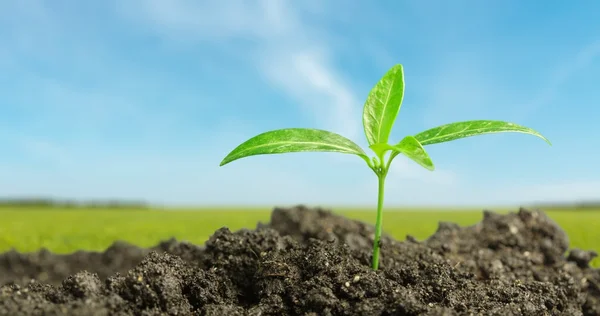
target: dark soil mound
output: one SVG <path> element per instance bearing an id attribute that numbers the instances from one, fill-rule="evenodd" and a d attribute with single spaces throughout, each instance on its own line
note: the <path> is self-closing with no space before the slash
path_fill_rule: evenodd
<path id="1" fill-rule="evenodd" d="M 45 251 L 27 254 L 10 252 L 0 255 L 0 285 L 0 315 L 536 315 L 600 315 L 600 271 L 587 266 L 596 253 L 573 249 L 567 257 L 568 240 L 564 232 L 541 212 L 524 210 L 506 215 L 484 212 L 483 222 L 465 228 L 451 223 L 440 223 L 438 231 L 422 243 L 409 236 L 403 243 L 386 236 L 382 239 L 381 269 L 375 272 L 369 268 L 374 227 L 323 211 L 298 207 L 290 209 L 275 209 L 269 224 L 259 224 L 256 229 L 232 232 L 225 228 L 216 231 L 203 247 L 171 240 L 150 249 L 142 249 L 123 243 L 116 243 L 104 253 L 79 252 L 68 255 L 55 255 Z"/>

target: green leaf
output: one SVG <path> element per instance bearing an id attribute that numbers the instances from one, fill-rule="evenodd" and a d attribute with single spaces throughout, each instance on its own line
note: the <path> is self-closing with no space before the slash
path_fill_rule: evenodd
<path id="1" fill-rule="evenodd" d="M 370 145 L 369 148 L 373 150 L 373 151 L 378 157 L 383 156 L 386 152 L 390 150 L 394 150 L 394 147 L 391 145 L 387 143 L 378 143 L 376 144 Z"/>
<path id="2" fill-rule="evenodd" d="M 385 143 L 380 143 L 369 146 L 377 155 L 382 155 L 389 150 L 392 150 L 392 154 L 390 158 L 391 160 L 399 154 L 403 154 L 427 169 L 432 171 L 435 169 L 432 161 L 428 154 L 418 140 L 411 136 L 407 136 L 401 141 L 397 145 L 392 145 Z"/>
<path id="3" fill-rule="evenodd" d="M 399 63 L 390 69 L 371 90 L 365 103 L 363 111 L 363 123 L 366 136 L 370 145 L 381 143 L 387 143 L 392 128 L 400 109 L 404 93 L 404 84 L 403 67 Z"/>
<path id="4" fill-rule="evenodd" d="M 435 169 L 434 165 L 431 159 L 426 151 L 421 144 L 415 137 L 411 136 L 406 136 L 405 138 L 393 147 L 395 151 L 403 154 L 425 168 L 431 171 Z"/>
<path id="5" fill-rule="evenodd" d="M 474 120 L 472 121 L 468 121 L 452 123 L 433 128 L 420 133 L 414 136 L 422 145 L 427 145 L 451 141 L 456 139 L 485 134 L 507 132 L 525 133 L 539 137 L 551 145 L 550 141 L 533 129 L 508 122 L 488 120 Z"/>
<path id="6" fill-rule="evenodd" d="M 246 141 L 237 147 L 226 156 L 220 164 L 221 166 L 238 159 L 254 155 L 287 153 L 296 152 L 337 152 L 358 155 L 369 163 L 369 159 L 363 150 L 356 144 L 352 141 L 338 134 L 322 130 L 302 128 L 290 128 L 271 131 L 260 134 Z"/>

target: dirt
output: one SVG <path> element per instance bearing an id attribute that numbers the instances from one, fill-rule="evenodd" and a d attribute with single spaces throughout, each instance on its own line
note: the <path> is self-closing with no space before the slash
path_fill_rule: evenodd
<path id="1" fill-rule="evenodd" d="M 342 217 L 321 209 L 300 207 L 273 210 L 270 223 L 259 223 L 256 229 L 232 232 L 226 228 L 218 229 L 202 247 L 170 239 L 150 249 L 142 249 L 120 241 L 102 253 L 80 251 L 69 255 L 57 255 L 44 250 L 34 253 L 8 252 L 0 255 L 0 315 L 301 315 L 600 315 L 600 270 L 588 267 L 596 252 L 570 249 L 567 235 L 542 212 L 523 210 L 505 215 L 485 211 L 481 222 L 467 228 L 451 223 L 440 223 L 436 232 L 428 240 L 418 241 L 409 235 L 404 242 L 387 236 L 383 237 L 380 269 L 375 272 L 369 268 L 374 228 L 370 225 Z"/>

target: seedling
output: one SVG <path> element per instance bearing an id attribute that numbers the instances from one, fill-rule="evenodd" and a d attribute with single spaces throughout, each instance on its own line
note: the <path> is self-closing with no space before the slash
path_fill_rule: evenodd
<path id="1" fill-rule="evenodd" d="M 255 155 L 288 153 L 293 152 L 336 152 L 356 155 L 364 160 L 374 172 L 378 178 L 378 198 L 376 224 L 376 230 L 374 240 L 372 262 L 372 269 L 377 271 L 379 262 L 385 180 L 392 161 L 397 155 L 402 154 L 409 158 L 430 171 L 434 171 L 434 165 L 423 146 L 440 143 L 477 135 L 504 132 L 514 132 L 534 135 L 544 140 L 551 145 L 550 141 L 535 130 L 509 122 L 489 120 L 477 120 L 452 123 L 440 126 L 424 131 L 413 136 L 406 136 L 398 143 L 393 145 L 388 143 L 390 133 L 400 109 L 404 94 L 405 85 L 404 81 L 403 66 L 399 64 L 392 67 L 370 91 L 363 110 L 363 127 L 371 150 L 375 153 L 375 157 L 369 158 L 362 148 L 352 141 L 338 134 L 323 130 L 302 128 L 293 128 L 274 130 L 260 134 L 244 142 L 228 154 L 219 165 L 221 166 L 241 158 Z M 386 153 L 391 151 L 386 162 Z"/>

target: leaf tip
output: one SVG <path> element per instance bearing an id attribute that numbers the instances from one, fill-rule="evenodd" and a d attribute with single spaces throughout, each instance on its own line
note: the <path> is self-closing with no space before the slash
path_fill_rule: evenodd
<path id="1" fill-rule="evenodd" d="M 537 136 L 543 140 L 549 145 L 552 146 L 552 144 L 549 139 L 548 139 L 544 136 L 539 133 L 537 133 L 537 135 L 535 136 Z"/>
<path id="2" fill-rule="evenodd" d="M 227 156 L 220 162 L 219 167 L 223 166 L 231 162 L 232 161 L 229 157 L 229 155 Z"/>
<path id="3" fill-rule="evenodd" d="M 425 162 L 427 163 L 423 163 L 422 166 L 426 169 L 430 171 L 435 171 L 435 166 L 433 162 L 432 162 L 430 158 Z M 425 153 L 426 155 L 426 152 Z"/>

